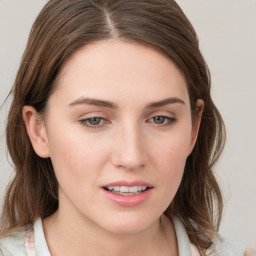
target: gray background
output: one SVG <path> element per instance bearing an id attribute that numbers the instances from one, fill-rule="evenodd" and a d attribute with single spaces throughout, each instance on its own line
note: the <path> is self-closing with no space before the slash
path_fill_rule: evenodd
<path id="1" fill-rule="evenodd" d="M 249 246 L 256 248 L 256 124 L 256 13 L 256 0 L 177 0 L 193 24 L 199 36 L 201 48 L 212 73 L 213 95 L 215 102 L 223 116 L 227 130 L 227 142 L 225 150 L 219 163 L 216 167 L 216 172 L 225 196 L 225 209 L 221 228 L 221 232 L 231 238 L 245 243 Z M 42 0 L 0 0 L 0 105 L 4 100 L 12 85 L 27 38 L 31 26 L 36 16 L 46 1 Z M 12 168 L 8 163 L 4 135 L 5 120 L 8 109 L 8 100 L 0 112 L 0 200 L 2 200 L 5 188 L 11 176 Z"/>

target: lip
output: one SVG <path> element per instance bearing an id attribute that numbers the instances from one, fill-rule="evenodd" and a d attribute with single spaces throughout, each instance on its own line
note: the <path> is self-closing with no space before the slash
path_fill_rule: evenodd
<path id="1" fill-rule="evenodd" d="M 152 194 L 153 186 L 150 184 L 143 181 L 131 181 L 133 182 L 127 181 L 117 181 L 105 185 L 101 188 L 104 195 L 108 199 L 116 204 L 120 206 L 127 207 L 133 207 L 138 206 L 145 202 L 150 196 Z M 104 189 L 104 188 L 109 186 L 147 186 L 148 188 L 147 190 L 142 192 L 138 194 L 130 195 L 122 195 L 114 193 L 111 192 Z"/>
<path id="2" fill-rule="evenodd" d="M 123 180 L 121 181 L 117 181 L 110 183 L 107 184 L 101 187 L 116 186 L 131 186 L 129 187 L 134 186 L 146 186 L 150 188 L 154 187 L 150 184 L 146 182 L 142 181 L 127 181 Z"/>

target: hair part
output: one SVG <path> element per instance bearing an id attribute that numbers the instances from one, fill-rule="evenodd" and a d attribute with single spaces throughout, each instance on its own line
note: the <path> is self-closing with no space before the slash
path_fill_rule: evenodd
<path id="1" fill-rule="evenodd" d="M 41 158 L 35 153 L 28 137 L 22 115 L 22 108 L 26 105 L 33 106 L 39 113 L 43 114 L 49 97 L 53 92 L 56 86 L 56 80 L 63 64 L 71 55 L 84 45 L 97 41 L 112 38 L 142 44 L 155 49 L 163 54 L 173 61 L 185 77 L 190 98 L 192 120 L 197 115 L 196 103 L 198 99 L 202 99 L 205 105 L 197 141 L 194 149 L 187 160 L 182 181 L 176 195 L 165 213 L 170 219 L 172 215 L 178 216 L 184 224 L 191 242 L 197 246 L 201 255 L 205 255 L 208 248 L 212 245 L 220 224 L 223 204 L 220 190 L 213 172 L 213 167 L 222 152 L 225 140 L 225 130 L 222 118 L 211 98 L 210 92 L 211 88 L 210 73 L 199 48 L 198 38 L 191 24 L 183 12 L 174 0 L 50 0 L 39 14 L 31 30 L 28 41 L 12 91 L 13 99 L 8 118 L 6 131 L 7 145 L 15 167 L 15 176 L 6 193 L 0 227 L 0 234 L 15 228 L 31 224 L 39 217 L 44 218 L 54 213 L 58 208 L 58 184 L 50 158 Z"/>

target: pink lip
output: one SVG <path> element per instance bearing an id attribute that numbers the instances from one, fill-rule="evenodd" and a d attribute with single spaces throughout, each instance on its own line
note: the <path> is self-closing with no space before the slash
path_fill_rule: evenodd
<path id="1" fill-rule="evenodd" d="M 122 180 L 124 181 L 117 181 L 110 183 L 107 184 L 101 187 L 116 186 L 146 186 L 151 188 L 154 187 L 150 184 L 143 181 L 128 181 Z"/>
<path id="2" fill-rule="evenodd" d="M 132 207 L 137 206 L 141 204 L 147 200 L 150 196 L 152 192 L 153 188 L 153 186 L 145 182 L 141 181 L 135 181 L 131 182 L 127 181 L 117 181 L 104 185 L 102 188 L 103 194 L 110 200 L 120 206 L 127 207 Z M 132 195 L 122 195 L 113 193 L 104 189 L 104 187 L 108 187 L 109 186 L 146 186 L 150 188 L 147 190 L 138 194 Z"/>

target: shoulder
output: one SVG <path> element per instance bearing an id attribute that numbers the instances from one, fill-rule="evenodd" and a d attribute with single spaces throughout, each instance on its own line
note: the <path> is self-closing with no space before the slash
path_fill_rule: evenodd
<path id="1" fill-rule="evenodd" d="M 241 243 L 228 238 L 220 235 L 215 239 L 214 246 L 216 256 L 242 256 L 246 255 L 246 249 L 245 245 Z"/>
<path id="2" fill-rule="evenodd" d="M 27 253 L 25 247 L 25 239 L 27 232 L 29 232 L 32 227 L 30 229 L 26 228 L 21 228 L 23 229 L 16 230 L 0 238 L 0 256 L 23 256 L 27 255 Z"/>
<path id="3" fill-rule="evenodd" d="M 222 236 L 219 236 L 219 237 L 215 239 L 214 246 L 206 251 L 207 255 L 218 256 L 253 256 L 253 254 L 248 250 L 246 250 L 245 246 L 241 243 L 227 238 Z M 192 256 L 200 256 L 200 254 L 197 249 L 195 245 L 191 244 L 191 248 Z"/>
<path id="4" fill-rule="evenodd" d="M 218 234 L 214 240 L 213 242 L 213 246 L 209 248 L 206 252 L 207 255 L 216 256 L 256 256 L 252 250 L 246 249 L 245 245 L 241 243 L 227 238 L 219 234 Z M 172 220 L 175 229 L 179 250 L 179 251 L 181 255 L 185 255 L 200 256 L 200 254 L 195 245 L 190 242 L 189 239 L 187 232 L 182 222 L 178 217 L 174 216 L 173 215 Z"/>

